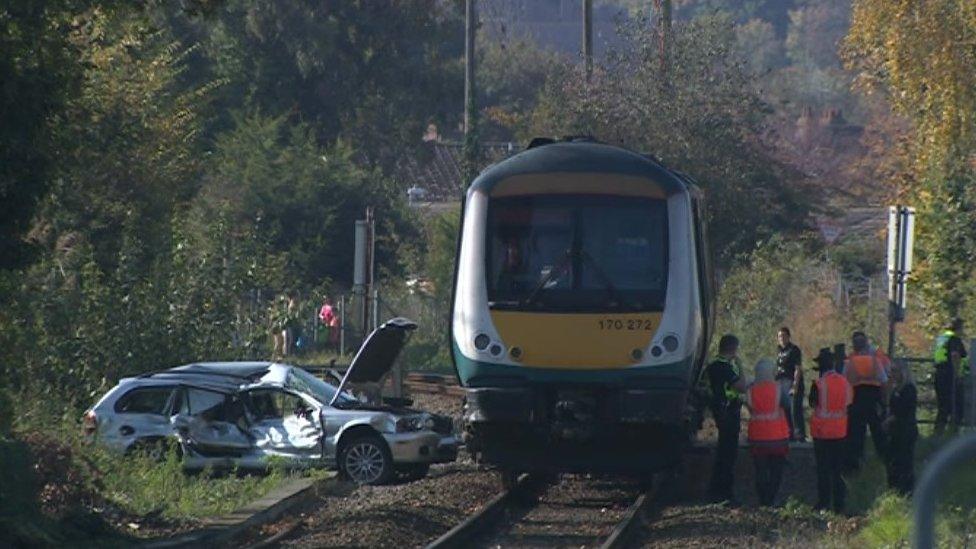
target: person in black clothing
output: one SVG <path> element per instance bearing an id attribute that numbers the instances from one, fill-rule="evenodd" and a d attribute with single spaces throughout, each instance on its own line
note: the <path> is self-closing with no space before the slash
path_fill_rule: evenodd
<path id="1" fill-rule="evenodd" d="M 790 440 L 806 441 L 806 429 L 803 405 L 804 389 L 802 370 L 802 353 L 799 347 L 791 342 L 791 333 L 788 327 L 783 326 L 778 330 L 778 352 L 776 364 L 777 368 L 775 377 L 790 406 L 786 410 L 790 431 Z"/>
<path id="2" fill-rule="evenodd" d="M 717 501 L 725 501 L 734 502 L 734 471 L 738 448 L 741 417 L 742 395 L 745 389 L 745 381 L 737 356 L 739 341 L 734 335 L 724 335 L 720 340 L 718 357 L 706 367 L 706 374 L 711 393 L 710 406 L 718 432 L 718 441 L 709 494 Z"/>
<path id="3" fill-rule="evenodd" d="M 914 449 L 918 434 L 916 417 L 917 401 L 917 389 L 907 365 L 896 361 L 892 366 L 892 379 L 894 387 L 889 401 L 889 415 L 884 422 L 884 428 L 889 436 L 889 457 L 887 465 L 888 486 L 904 495 L 908 495 L 912 492 L 914 483 Z"/>
<path id="4" fill-rule="evenodd" d="M 843 433 L 830 431 L 830 427 L 822 424 L 818 432 L 817 420 L 818 408 L 820 395 L 816 379 L 811 384 L 809 394 L 809 405 L 814 410 L 811 422 L 811 432 L 813 439 L 817 478 L 817 503 L 814 509 L 821 510 L 831 508 L 838 513 L 844 513 L 846 493 L 846 485 L 842 475 L 845 467 L 846 451 L 846 431 L 841 423 L 840 428 Z M 821 348 L 818 355 L 814 360 L 821 378 L 829 373 L 838 371 L 834 357 L 829 348 Z M 837 421 L 827 416 L 827 421 Z M 825 401 L 824 408 L 829 406 Z"/>
<path id="5" fill-rule="evenodd" d="M 964 394 L 960 372 L 964 375 L 968 373 L 968 363 L 964 360 L 967 356 L 966 350 L 960 335 L 963 328 L 963 321 L 957 318 L 953 320 L 949 328 L 945 330 L 936 338 L 934 354 L 934 360 L 936 369 L 934 378 L 937 403 L 937 416 L 935 422 L 935 433 L 941 435 L 950 416 L 954 425 L 959 426 L 964 408 Z"/>

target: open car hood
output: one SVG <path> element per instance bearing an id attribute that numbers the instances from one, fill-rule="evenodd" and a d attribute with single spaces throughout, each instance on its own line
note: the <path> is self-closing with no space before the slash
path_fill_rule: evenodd
<path id="1" fill-rule="evenodd" d="M 346 388 L 349 383 L 377 383 L 391 370 L 405 343 L 410 333 L 417 328 L 417 323 L 402 317 L 396 317 L 385 322 L 370 334 L 357 353 L 342 379 L 337 392 L 330 405 L 334 405 L 338 397 Z"/>

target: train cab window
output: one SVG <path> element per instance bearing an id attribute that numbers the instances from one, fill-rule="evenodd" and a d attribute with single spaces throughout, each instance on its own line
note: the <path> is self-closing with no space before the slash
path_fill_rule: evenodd
<path id="1" fill-rule="evenodd" d="M 487 270 L 489 301 L 492 308 L 573 311 L 628 310 L 637 311 L 663 309 L 667 278 L 667 218 L 665 201 L 649 198 L 596 195 L 558 195 L 554 196 L 523 196 L 494 199 L 489 207 Z"/>

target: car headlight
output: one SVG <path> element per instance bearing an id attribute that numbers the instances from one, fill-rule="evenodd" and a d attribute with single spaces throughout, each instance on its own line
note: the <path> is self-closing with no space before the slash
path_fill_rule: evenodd
<path id="1" fill-rule="evenodd" d="M 427 427 L 427 422 L 428 420 L 423 417 L 417 416 L 412 417 L 401 417 L 396 420 L 396 432 L 413 432 L 423 430 Z"/>

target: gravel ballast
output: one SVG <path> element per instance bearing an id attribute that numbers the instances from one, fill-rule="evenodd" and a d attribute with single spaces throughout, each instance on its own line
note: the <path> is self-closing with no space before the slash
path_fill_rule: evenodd
<path id="1" fill-rule="evenodd" d="M 303 547 L 423 547 L 478 510 L 501 489 L 495 474 L 474 464 L 463 454 L 458 463 L 434 466 L 428 478 L 409 483 L 376 487 L 358 487 L 344 483 L 312 503 L 301 512 L 251 534 L 250 542 L 287 529 L 278 546 Z M 746 449 L 741 449 L 736 470 L 736 490 L 742 507 L 730 508 L 709 503 L 705 493 L 713 458 L 711 450 L 701 448 L 686 455 L 684 474 L 679 474 L 651 520 L 645 521 L 634 542 L 645 547 L 799 547 L 816 546 L 833 517 L 758 507 L 755 500 L 752 461 Z M 516 511 L 498 535 L 477 541 L 477 546 L 506 547 L 592 547 L 608 535 L 637 495 L 637 483 L 623 478 L 566 475 L 542 492 L 539 506 Z M 815 496 L 815 464 L 809 444 L 792 448 L 779 499 L 781 504 L 791 497 L 802 503 L 813 504 Z M 460 411 L 460 398 L 442 394 L 417 394 L 415 407 L 457 416 Z M 707 426 L 699 440 L 708 445 L 711 432 Z"/>

